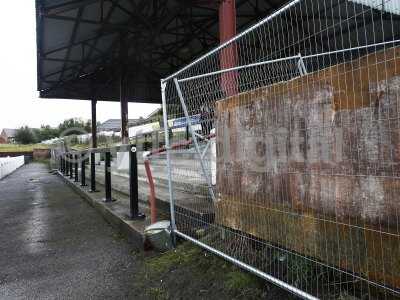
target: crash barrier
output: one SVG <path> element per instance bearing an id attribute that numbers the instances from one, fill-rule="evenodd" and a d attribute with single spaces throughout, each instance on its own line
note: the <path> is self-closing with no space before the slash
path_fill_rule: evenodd
<path id="1" fill-rule="evenodd" d="M 12 157 L 0 157 L 0 179 L 1 179 L 10 174 L 20 167 L 24 165 L 25 161 L 25 159 L 23 155 L 22 156 Z"/>

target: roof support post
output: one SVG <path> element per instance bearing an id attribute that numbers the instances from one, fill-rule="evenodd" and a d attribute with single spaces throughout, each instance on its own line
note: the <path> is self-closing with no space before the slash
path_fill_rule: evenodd
<path id="1" fill-rule="evenodd" d="M 97 100 L 93 99 L 91 101 L 91 116 L 92 116 L 91 121 L 91 125 L 92 143 L 92 148 L 97 148 L 97 114 L 96 110 Z"/>
<path id="2" fill-rule="evenodd" d="M 124 76 L 121 76 L 120 81 L 120 94 L 121 114 L 121 133 L 122 143 L 124 144 L 128 144 L 129 142 L 128 121 L 128 102 L 125 91 L 125 81 L 123 77 Z"/>
<path id="3" fill-rule="evenodd" d="M 236 35 L 236 7 L 235 0 L 224 0 L 220 2 L 219 13 L 219 29 L 220 43 L 222 44 Z M 233 95 L 237 94 L 238 90 L 238 75 L 237 71 L 230 71 L 232 72 L 221 73 L 221 87 L 227 97 Z M 237 63 L 237 56 L 238 56 L 236 43 L 233 43 L 221 50 L 220 61 L 221 69 L 226 69 L 236 67 Z"/>
<path id="4" fill-rule="evenodd" d="M 92 138 L 92 148 L 97 148 L 97 115 L 96 110 L 97 100 L 93 99 L 91 101 L 91 109 L 92 117 L 91 122 L 92 122 L 91 126 Z M 96 192 L 96 169 L 95 164 L 96 156 L 94 152 L 90 152 L 90 181 L 91 183 L 90 188 L 91 186 L 90 192 Z"/>
<path id="5" fill-rule="evenodd" d="M 121 136 L 123 145 L 129 143 L 128 120 L 128 102 L 126 90 L 127 89 L 126 82 L 126 67 L 128 51 L 126 43 L 126 35 L 121 32 L 120 35 L 120 87 L 119 85 L 120 90 L 120 94 L 121 116 Z"/>

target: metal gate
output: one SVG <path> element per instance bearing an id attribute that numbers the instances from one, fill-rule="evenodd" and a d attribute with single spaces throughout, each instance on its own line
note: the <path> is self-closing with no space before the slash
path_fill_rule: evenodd
<path id="1" fill-rule="evenodd" d="M 172 227 L 176 234 L 199 245 L 303 298 L 344 299 L 348 297 L 375 299 L 389 299 L 400 297 L 400 228 L 399 221 L 400 199 L 400 0 L 298 0 L 291 2 L 229 41 L 201 57 L 161 82 L 167 155 Z M 190 135 L 183 140 L 185 132 L 174 129 L 173 122 L 179 118 L 185 118 Z"/>

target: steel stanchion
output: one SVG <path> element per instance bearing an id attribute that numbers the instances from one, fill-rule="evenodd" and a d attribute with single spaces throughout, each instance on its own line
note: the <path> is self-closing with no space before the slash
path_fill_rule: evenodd
<path id="1" fill-rule="evenodd" d="M 86 153 L 83 153 L 81 156 L 81 186 L 87 186 L 86 181 L 86 163 L 87 159 L 86 157 Z"/>
<path id="2" fill-rule="evenodd" d="M 93 192 L 98 192 L 98 190 L 96 190 L 96 174 L 95 157 L 95 153 L 91 151 L 90 156 L 90 192 L 95 193 Z"/>
<path id="3" fill-rule="evenodd" d="M 78 154 L 75 154 L 74 157 L 75 160 L 74 165 L 74 182 L 79 182 L 78 167 Z"/>
<path id="4" fill-rule="evenodd" d="M 112 202 L 111 187 L 111 154 L 109 150 L 108 149 L 105 153 L 105 197 L 104 202 Z"/>
<path id="5" fill-rule="evenodd" d="M 133 219 L 141 219 L 146 218 L 144 214 L 139 212 L 138 195 L 138 178 L 137 161 L 137 157 L 136 146 L 131 146 L 129 149 L 129 184 L 130 196 L 129 194 L 130 202 L 130 217 Z"/>

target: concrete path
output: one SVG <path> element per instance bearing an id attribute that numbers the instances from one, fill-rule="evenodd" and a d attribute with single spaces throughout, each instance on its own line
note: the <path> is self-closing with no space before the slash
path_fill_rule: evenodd
<path id="1" fill-rule="evenodd" d="M 141 291 L 135 287 L 135 272 L 142 267 L 142 261 L 132 255 L 132 248 L 123 239 L 119 238 L 111 227 L 98 214 L 58 177 L 49 173 L 47 167 L 42 164 L 33 163 L 23 167 L 8 177 L 0 181 L 0 299 L 142 299 Z"/>

